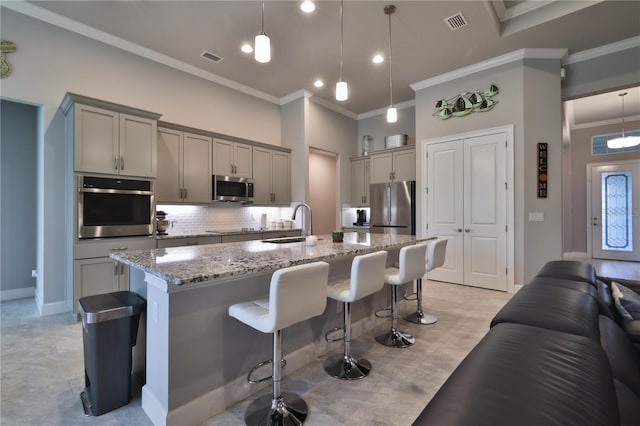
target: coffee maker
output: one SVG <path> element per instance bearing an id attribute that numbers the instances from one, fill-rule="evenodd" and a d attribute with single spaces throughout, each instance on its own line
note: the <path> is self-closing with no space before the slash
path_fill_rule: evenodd
<path id="1" fill-rule="evenodd" d="M 357 216 L 357 220 L 354 224 L 354 225 L 359 226 L 363 226 L 366 222 L 367 221 L 366 216 L 366 210 L 362 209 L 358 209 L 356 210 Z"/>

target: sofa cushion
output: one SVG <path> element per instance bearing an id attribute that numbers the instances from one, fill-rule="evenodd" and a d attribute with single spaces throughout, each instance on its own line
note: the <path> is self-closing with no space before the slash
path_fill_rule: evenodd
<path id="1" fill-rule="evenodd" d="M 493 327 L 461 363 L 415 421 L 414 425 L 480 426 L 509 425 L 530 426 L 551 425 L 619 425 L 618 405 L 607 359 L 598 340 L 521 324 L 502 323 Z"/>
<path id="2" fill-rule="evenodd" d="M 636 320 L 640 319 L 640 295 L 623 285 L 612 280 L 611 285 L 612 293 L 615 305 L 622 318 L 632 320 Z"/>
<path id="3" fill-rule="evenodd" d="M 625 385 L 621 382 L 614 379 L 614 384 L 616 392 L 621 426 L 636 426 L 640 424 L 640 399 Z"/>
<path id="4" fill-rule="evenodd" d="M 559 278 L 577 281 L 583 281 L 595 285 L 596 281 L 596 271 L 592 264 L 579 261 L 563 260 L 547 262 L 540 270 L 536 276 L 539 277 L 546 277 Z"/>
<path id="5" fill-rule="evenodd" d="M 640 398 L 640 357 L 626 333 L 612 320 L 604 316 L 600 316 L 599 322 L 600 332 L 600 339 L 601 345 L 609 361 L 613 377 L 625 384 L 625 385 Z"/>
<path id="6" fill-rule="evenodd" d="M 617 321 L 619 320 L 619 314 L 618 314 L 611 297 L 608 285 L 600 280 L 597 280 L 596 286 L 582 281 L 574 281 L 560 278 L 542 277 L 535 277 L 528 285 L 543 285 L 568 288 L 577 291 L 591 295 L 597 302 L 600 309 L 600 313 L 608 316 Z"/>
<path id="7" fill-rule="evenodd" d="M 496 315 L 491 323 L 492 327 L 500 323 L 515 323 L 531 325 L 592 338 L 599 340 L 599 328 L 598 324 L 599 310 L 597 302 L 591 295 L 567 288 L 541 285 L 524 285 Z"/>

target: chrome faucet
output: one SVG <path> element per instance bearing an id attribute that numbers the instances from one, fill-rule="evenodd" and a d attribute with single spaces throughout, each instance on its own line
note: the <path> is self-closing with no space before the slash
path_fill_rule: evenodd
<path id="1" fill-rule="evenodd" d="M 297 211 L 300 207 L 305 207 L 308 209 L 309 217 L 309 234 L 306 234 L 305 229 L 307 227 L 303 226 L 303 227 L 302 233 L 303 231 L 303 236 L 309 235 L 313 235 L 312 218 L 312 210 L 310 206 L 308 204 L 304 203 L 299 203 L 301 204 L 296 205 L 294 209 L 293 214 L 291 219 L 294 220 L 296 219 L 296 215 Z M 304 216 L 303 219 L 304 221 Z"/>

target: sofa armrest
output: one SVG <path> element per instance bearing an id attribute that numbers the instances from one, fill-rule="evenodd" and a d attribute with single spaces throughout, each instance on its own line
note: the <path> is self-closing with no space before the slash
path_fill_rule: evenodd
<path id="1" fill-rule="evenodd" d="M 634 344 L 640 344 L 640 320 L 629 320 L 623 322 L 623 328 L 626 333 Z"/>

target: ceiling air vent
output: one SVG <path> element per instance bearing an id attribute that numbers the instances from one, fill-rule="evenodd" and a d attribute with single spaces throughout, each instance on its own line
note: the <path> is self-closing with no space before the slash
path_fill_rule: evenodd
<path id="1" fill-rule="evenodd" d="M 221 62 L 223 58 L 208 51 L 203 51 L 200 56 L 215 63 L 217 63 Z"/>
<path id="2" fill-rule="evenodd" d="M 466 19 L 461 12 L 459 12 L 445 19 L 445 21 L 450 29 L 453 31 L 466 26 L 468 25 L 468 23 Z"/>

